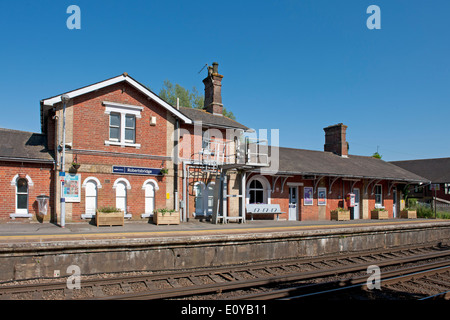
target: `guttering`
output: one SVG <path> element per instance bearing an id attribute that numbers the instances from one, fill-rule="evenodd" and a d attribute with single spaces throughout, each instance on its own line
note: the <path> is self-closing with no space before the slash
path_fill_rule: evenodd
<path id="1" fill-rule="evenodd" d="M 323 176 L 327 176 L 343 178 L 367 179 L 392 180 L 391 181 L 405 182 L 412 183 L 410 182 L 417 183 L 428 183 L 431 181 L 427 180 L 420 180 L 400 178 L 389 177 L 371 176 L 348 175 L 344 174 L 332 173 L 320 173 L 302 172 L 282 171 L 278 171 L 277 174 L 290 175 L 304 175 Z M 257 170 L 252 170 L 252 172 L 259 172 L 258 168 Z"/>
<path id="2" fill-rule="evenodd" d="M 8 157 L 0 156 L 0 161 L 15 162 L 22 162 L 37 163 L 54 164 L 55 162 L 55 160 L 40 159 L 34 158 L 28 158 L 12 157 Z"/>

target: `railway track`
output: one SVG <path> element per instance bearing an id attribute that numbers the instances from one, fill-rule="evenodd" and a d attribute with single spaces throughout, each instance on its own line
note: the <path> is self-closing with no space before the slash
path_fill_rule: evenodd
<path id="1" fill-rule="evenodd" d="M 363 273 L 367 279 L 366 271 L 368 266 L 375 265 L 385 268 L 397 267 L 407 264 L 425 263 L 424 261 L 435 260 L 448 265 L 450 260 L 450 249 L 446 247 L 415 247 L 387 251 L 385 250 L 314 258 L 267 262 L 248 265 L 197 270 L 176 271 L 124 276 L 115 276 L 111 278 L 81 279 L 81 288 L 72 290 L 67 288 L 66 278 L 62 281 L 46 283 L 27 283 L 12 285 L 0 284 L 0 299 L 25 299 L 30 300 L 63 299 L 112 299 L 117 300 L 136 299 L 160 299 L 189 297 L 200 295 L 266 286 L 271 286 L 294 282 L 348 274 Z"/>
<path id="2" fill-rule="evenodd" d="M 450 299 L 450 265 L 448 261 L 442 261 L 391 271 L 383 272 L 383 279 L 380 279 L 380 289 L 368 288 L 367 281 L 368 276 L 362 277 L 358 277 L 344 281 L 340 280 L 297 286 L 289 288 L 251 294 L 239 297 L 240 300 L 294 300 L 307 299 L 348 300 L 354 299 L 361 300 L 367 300 L 377 298 L 392 300 L 409 299 L 416 299 L 420 300 L 433 299 Z"/>

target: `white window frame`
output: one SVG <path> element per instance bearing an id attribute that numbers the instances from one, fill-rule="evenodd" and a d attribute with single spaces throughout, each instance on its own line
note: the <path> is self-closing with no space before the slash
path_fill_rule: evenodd
<path id="1" fill-rule="evenodd" d="M 136 143 L 125 140 L 126 115 L 133 115 L 135 118 L 135 126 L 134 128 L 135 132 L 134 136 L 136 141 L 137 136 L 136 131 L 137 123 L 137 119 L 141 117 L 141 113 L 144 108 L 140 106 L 131 105 L 118 103 L 114 102 L 103 101 L 103 105 L 105 106 L 105 114 L 109 115 L 112 113 L 120 114 L 120 138 L 118 141 L 109 137 L 109 140 L 105 140 L 105 145 L 109 145 L 125 147 L 131 147 L 140 148 L 141 144 Z M 108 130 L 110 127 L 110 119 L 109 123 Z M 108 131 L 108 136 L 110 133 Z"/>
<path id="2" fill-rule="evenodd" d="M 159 189 L 159 186 L 156 180 L 152 179 L 148 179 L 143 183 L 142 188 L 143 191 L 144 189 L 144 206 L 145 204 L 146 199 L 145 194 L 147 185 L 151 184 L 152 186 L 153 184 L 154 192 L 154 199 L 153 197 L 154 208 L 156 208 L 156 191 L 160 190 Z M 141 213 L 141 218 L 147 218 L 153 216 L 153 213 L 143 213 L 142 215 Z"/>
<path id="3" fill-rule="evenodd" d="M 247 182 L 246 187 L 246 204 L 250 204 L 250 189 L 250 185 L 253 180 L 257 180 L 262 184 L 263 188 L 263 203 L 267 204 L 271 204 L 271 199 L 270 194 L 271 196 L 271 190 L 270 183 L 267 179 L 267 178 L 261 175 L 255 175 L 250 178 Z M 252 187 L 251 189 L 254 190 Z"/>
<path id="4" fill-rule="evenodd" d="M 92 181 L 96 183 L 96 185 L 97 191 L 96 189 L 97 195 L 96 193 L 97 200 L 96 198 L 97 204 L 97 209 L 98 207 L 98 193 L 102 186 L 98 178 L 92 176 L 88 176 L 90 177 L 85 178 L 82 184 L 82 188 L 86 188 L 88 182 Z M 95 217 L 96 213 L 90 214 L 92 213 L 85 213 L 81 215 L 82 220 L 83 219 L 90 219 Z M 85 195 L 85 203 L 86 201 L 86 193 Z M 86 208 L 86 203 L 85 205 L 85 210 Z"/>
<path id="5" fill-rule="evenodd" d="M 19 178 L 16 183 L 15 202 L 15 213 L 19 214 L 26 215 L 30 212 L 28 210 L 29 198 L 29 187 L 28 182 L 26 178 Z M 18 196 L 21 195 L 26 195 L 26 208 L 24 209 L 19 209 L 18 206 Z M 18 189 L 18 182 L 22 179 L 26 181 L 26 193 L 20 192 L 19 194 Z"/>
<path id="6" fill-rule="evenodd" d="M 121 115 L 120 113 L 112 112 L 109 115 L 109 141 L 120 142 L 121 128 L 120 123 L 121 125 Z M 119 116 L 119 126 L 111 125 L 111 116 L 114 114 Z M 118 128 L 119 130 L 119 139 L 111 137 L 111 128 Z"/>
<path id="7" fill-rule="evenodd" d="M 18 217 L 21 218 L 31 218 L 32 214 L 28 212 L 29 201 L 30 191 L 30 187 L 34 185 L 32 180 L 31 179 L 28 175 L 24 176 L 27 181 L 27 207 L 26 211 L 23 209 L 17 209 L 17 183 L 20 179 L 19 174 L 16 174 L 11 181 L 10 185 L 15 188 L 14 194 L 15 200 L 14 198 L 15 206 L 15 212 L 10 214 L 10 218 L 14 219 Z"/>
<path id="8" fill-rule="evenodd" d="M 125 184 L 125 209 L 126 211 L 124 215 L 125 218 L 132 218 L 132 214 L 130 213 L 128 213 L 128 200 L 129 194 L 128 190 L 132 189 L 131 188 L 131 185 L 129 181 L 127 179 L 123 178 L 119 178 L 117 179 L 116 179 L 113 185 L 113 189 L 116 189 L 119 183 L 121 183 Z M 116 205 L 117 203 L 117 190 L 114 191 L 116 191 L 115 193 Z"/>
<path id="9" fill-rule="evenodd" d="M 381 184 L 377 184 L 376 186 L 375 184 L 375 208 L 380 208 L 384 207 L 383 204 L 383 189 Z M 381 196 L 380 197 L 380 203 L 377 203 L 376 200 L 377 199 L 377 195 Z M 377 193 L 377 187 L 380 187 L 380 193 Z"/>

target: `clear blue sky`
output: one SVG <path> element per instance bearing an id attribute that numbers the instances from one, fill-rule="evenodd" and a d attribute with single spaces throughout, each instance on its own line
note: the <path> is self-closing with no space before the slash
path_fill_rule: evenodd
<path id="1" fill-rule="evenodd" d="M 165 79 L 190 89 L 194 86 L 202 93 L 206 70 L 197 74 L 206 63 L 219 62 L 219 72 L 224 75 L 222 91 L 224 105 L 236 115 L 238 121 L 252 128 L 280 129 L 280 146 L 323 151 L 324 127 L 341 122 L 348 125 L 347 136 L 351 154 L 370 155 L 378 149 L 384 160 L 450 157 L 449 123 L 450 117 L 450 50 L 449 23 L 450 1 L 351 0 L 269 1 L 80 1 L 27 1 L 19 0 L 2 3 L 0 11 L 1 110 L 0 127 L 29 131 L 40 132 L 39 100 L 100 81 L 126 72 L 158 93 Z M 81 9 L 81 30 L 70 30 L 66 27 L 67 7 L 76 3 Z M 381 8 L 381 30 L 368 30 L 366 8 L 373 3 Z"/>

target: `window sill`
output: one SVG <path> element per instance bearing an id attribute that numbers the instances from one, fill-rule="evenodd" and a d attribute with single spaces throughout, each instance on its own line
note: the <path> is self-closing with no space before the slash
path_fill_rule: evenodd
<path id="1" fill-rule="evenodd" d="M 112 141 L 106 140 L 105 143 L 105 145 L 109 146 L 110 145 L 114 146 L 129 147 L 133 147 L 139 149 L 141 146 L 141 144 L 136 144 L 124 142 Z"/>
<path id="2" fill-rule="evenodd" d="M 12 213 L 11 215 L 10 213 L 10 219 L 11 217 L 14 221 L 15 218 L 32 218 L 32 214 L 26 213 Z"/>
<path id="3" fill-rule="evenodd" d="M 91 219 L 96 217 L 96 215 L 94 212 L 93 214 L 85 213 L 86 214 L 82 214 L 81 217 L 83 219 Z M 132 218 L 132 214 L 124 214 L 124 218 L 130 219 Z"/>
<path id="4" fill-rule="evenodd" d="M 81 215 L 81 219 L 91 219 L 95 217 L 97 215 L 94 213 L 86 213 Z"/>

